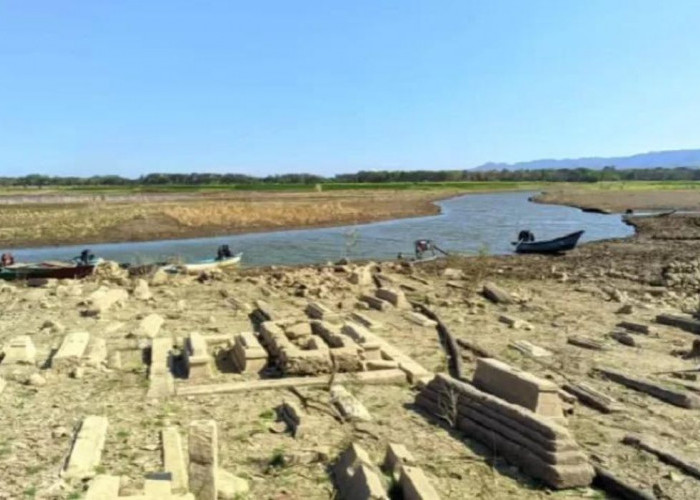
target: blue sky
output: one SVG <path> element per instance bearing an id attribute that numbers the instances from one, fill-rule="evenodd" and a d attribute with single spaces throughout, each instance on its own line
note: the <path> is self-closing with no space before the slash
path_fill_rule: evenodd
<path id="1" fill-rule="evenodd" d="M 472 167 L 488 161 L 517 161 L 544 158 L 624 155 L 656 150 L 700 147 L 700 0 L 545 0 L 493 1 L 469 0 L 238 1 L 122 0 L 112 2 L 33 0 L 0 0 L 0 175 L 48 174 L 57 175 L 118 174 L 131 177 L 150 172 L 236 172 L 262 175 L 290 172 L 309 172 L 327 175 L 364 169 L 435 169 Z"/>

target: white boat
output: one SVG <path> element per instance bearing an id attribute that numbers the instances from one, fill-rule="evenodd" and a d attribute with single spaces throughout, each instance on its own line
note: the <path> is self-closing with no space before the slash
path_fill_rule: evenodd
<path id="1" fill-rule="evenodd" d="M 169 265 L 161 268 L 167 272 L 176 273 L 197 274 L 201 272 L 216 269 L 223 269 L 237 266 L 240 262 L 242 258 L 243 253 L 239 253 L 228 258 L 220 259 L 204 259 L 190 263 Z"/>

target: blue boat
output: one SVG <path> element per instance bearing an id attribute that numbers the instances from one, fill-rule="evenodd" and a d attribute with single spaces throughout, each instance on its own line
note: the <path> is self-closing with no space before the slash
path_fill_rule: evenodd
<path id="1" fill-rule="evenodd" d="M 526 240 L 524 239 L 512 243 L 515 247 L 515 253 L 522 253 L 555 254 L 566 252 L 575 248 L 584 231 L 578 231 L 555 239 L 543 241 Z"/>

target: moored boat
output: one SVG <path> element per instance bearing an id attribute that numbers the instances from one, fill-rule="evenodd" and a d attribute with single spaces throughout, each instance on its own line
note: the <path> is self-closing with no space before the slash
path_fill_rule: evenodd
<path id="1" fill-rule="evenodd" d="M 529 253 L 552 254 L 562 253 L 573 249 L 577 244 L 584 231 L 578 231 L 561 237 L 549 240 L 541 241 L 534 241 L 534 239 L 526 238 L 512 243 L 515 247 L 515 253 Z"/>
<path id="2" fill-rule="evenodd" d="M 196 274 L 205 271 L 216 269 L 221 269 L 234 267 L 240 264 L 242 257 L 242 253 L 237 253 L 237 254 L 221 259 L 215 258 L 207 259 L 181 264 L 173 264 L 165 266 L 161 268 L 167 272 L 176 273 Z"/>
<path id="3" fill-rule="evenodd" d="M 15 264 L 0 268 L 0 279 L 9 280 L 50 279 L 76 279 L 83 278 L 92 274 L 97 266 L 103 261 L 98 258 L 92 260 L 87 263 L 54 261 L 50 261 L 39 263 Z"/>

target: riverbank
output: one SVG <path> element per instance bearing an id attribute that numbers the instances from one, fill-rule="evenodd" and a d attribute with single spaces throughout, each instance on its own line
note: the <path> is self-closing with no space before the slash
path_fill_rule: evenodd
<path id="1" fill-rule="evenodd" d="M 700 183 L 638 183 L 602 183 L 589 186 L 580 186 L 568 185 L 562 188 L 550 187 L 532 199 L 539 203 L 569 206 L 585 210 L 612 213 L 624 213 L 629 210 L 636 211 L 664 211 L 668 210 L 691 211 L 700 211 Z"/>
<path id="2" fill-rule="evenodd" d="M 653 373 L 695 368 L 695 360 L 687 355 L 697 336 L 654 321 L 659 313 L 685 315 L 697 311 L 700 285 L 700 239 L 668 240 L 663 230 L 682 219 L 689 226 L 700 224 L 700 218 L 671 216 L 664 218 L 633 219 L 640 232 L 633 238 L 587 244 L 562 257 L 528 256 L 454 257 L 414 266 L 393 262 L 256 269 L 194 276 L 129 276 L 123 271 L 106 269 L 81 282 L 49 282 L 37 287 L 1 283 L 0 343 L 7 354 L 0 367 L 0 498 L 78 499 L 92 483 L 60 474 L 81 422 L 91 414 L 107 418 L 108 426 L 97 464 L 86 473 L 115 476 L 121 496 L 142 494 L 147 474 L 163 470 L 161 432 L 179 433 L 186 443 L 191 423 L 203 419 L 218 423 L 219 468 L 236 475 L 249 498 L 328 499 L 338 491 L 329 470 L 350 442 L 364 447 L 374 465 L 382 462 L 387 442 L 405 445 L 441 498 L 596 498 L 603 493 L 588 486 L 555 493 L 507 460 L 490 445 L 450 427 L 443 418 L 431 416 L 415 404 L 420 389 L 406 380 L 369 384 L 353 374 L 342 383 L 371 415 L 367 422 L 345 418 L 331 399 L 327 386 L 344 378 L 317 366 L 322 386 L 308 387 L 275 369 L 273 355 L 262 380 L 279 384 L 292 379 L 293 389 L 261 389 L 258 372 L 241 373 L 231 363 L 235 335 L 259 330 L 261 314 L 280 319 L 279 325 L 298 343 L 309 335 L 325 346 L 320 334 L 310 332 L 310 315 L 322 314 L 330 329 L 357 321 L 357 313 L 371 321 L 373 335 L 427 371 L 427 376 L 447 370 L 448 362 L 435 326 L 382 299 L 380 309 L 371 308 L 361 297 L 376 297 L 378 284 L 428 306 L 453 336 L 517 368 L 558 385 L 584 383 L 615 401 L 616 411 L 605 414 L 569 396 L 560 403 L 569 409 L 561 421 L 588 461 L 662 498 L 695 498 L 700 480 L 620 441 L 629 433 L 663 441 L 666 447 L 692 458 L 699 455 L 694 443 L 700 441 L 697 410 L 681 408 L 613 382 L 594 370 L 606 367 L 651 380 L 691 398 L 698 382 Z M 283 400 L 300 407 L 301 426 L 296 438 L 276 416 Z M 650 334 L 629 333 L 635 347 L 619 343 L 611 334 L 623 320 L 649 329 Z M 208 369 L 182 371 L 188 339 L 204 338 L 191 365 L 208 359 Z M 55 352 L 69 334 L 85 332 L 91 336 L 82 358 L 74 341 L 60 356 Z M 512 297 L 513 303 L 494 303 L 481 293 L 486 282 L 493 282 Z M 169 366 L 148 365 L 167 358 L 158 346 L 169 339 L 174 378 L 160 386 Z M 469 380 L 474 375 L 477 354 L 462 346 L 463 375 Z M 534 358 L 512 347 L 524 341 L 550 352 L 543 357 Z M 601 346 L 599 351 L 568 344 L 568 337 L 584 337 Z M 8 348 L 25 334 L 37 351 Z M 246 393 L 206 393 L 213 388 L 238 388 L 249 383 Z M 384 358 L 381 371 L 362 371 L 365 379 L 396 365 Z M 105 289 L 119 298 L 114 305 L 106 306 Z M 169 445 L 169 456 L 178 448 L 187 460 L 187 447 Z M 32 358 L 15 364 L 18 353 Z M 308 303 L 324 304 L 325 308 L 308 309 Z M 411 371 L 418 369 L 402 358 Z"/>
<path id="3" fill-rule="evenodd" d="M 441 211 L 434 202 L 462 194 L 462 190 L 447 188 L 443 189 L 390 191 L 380 190 L 358 190 L 326 192 L 243 192 L 184 194 L 139 194 L 98 197 L 54 194 L 45 196 L 39 201 L 31 197 L 12 198 L 16 203 L 2 206 L 3 215 L 0 219 L 0 248 L 10 248 L 178 239 L 278 230 L 346 225 L 437 214 Z"/>

